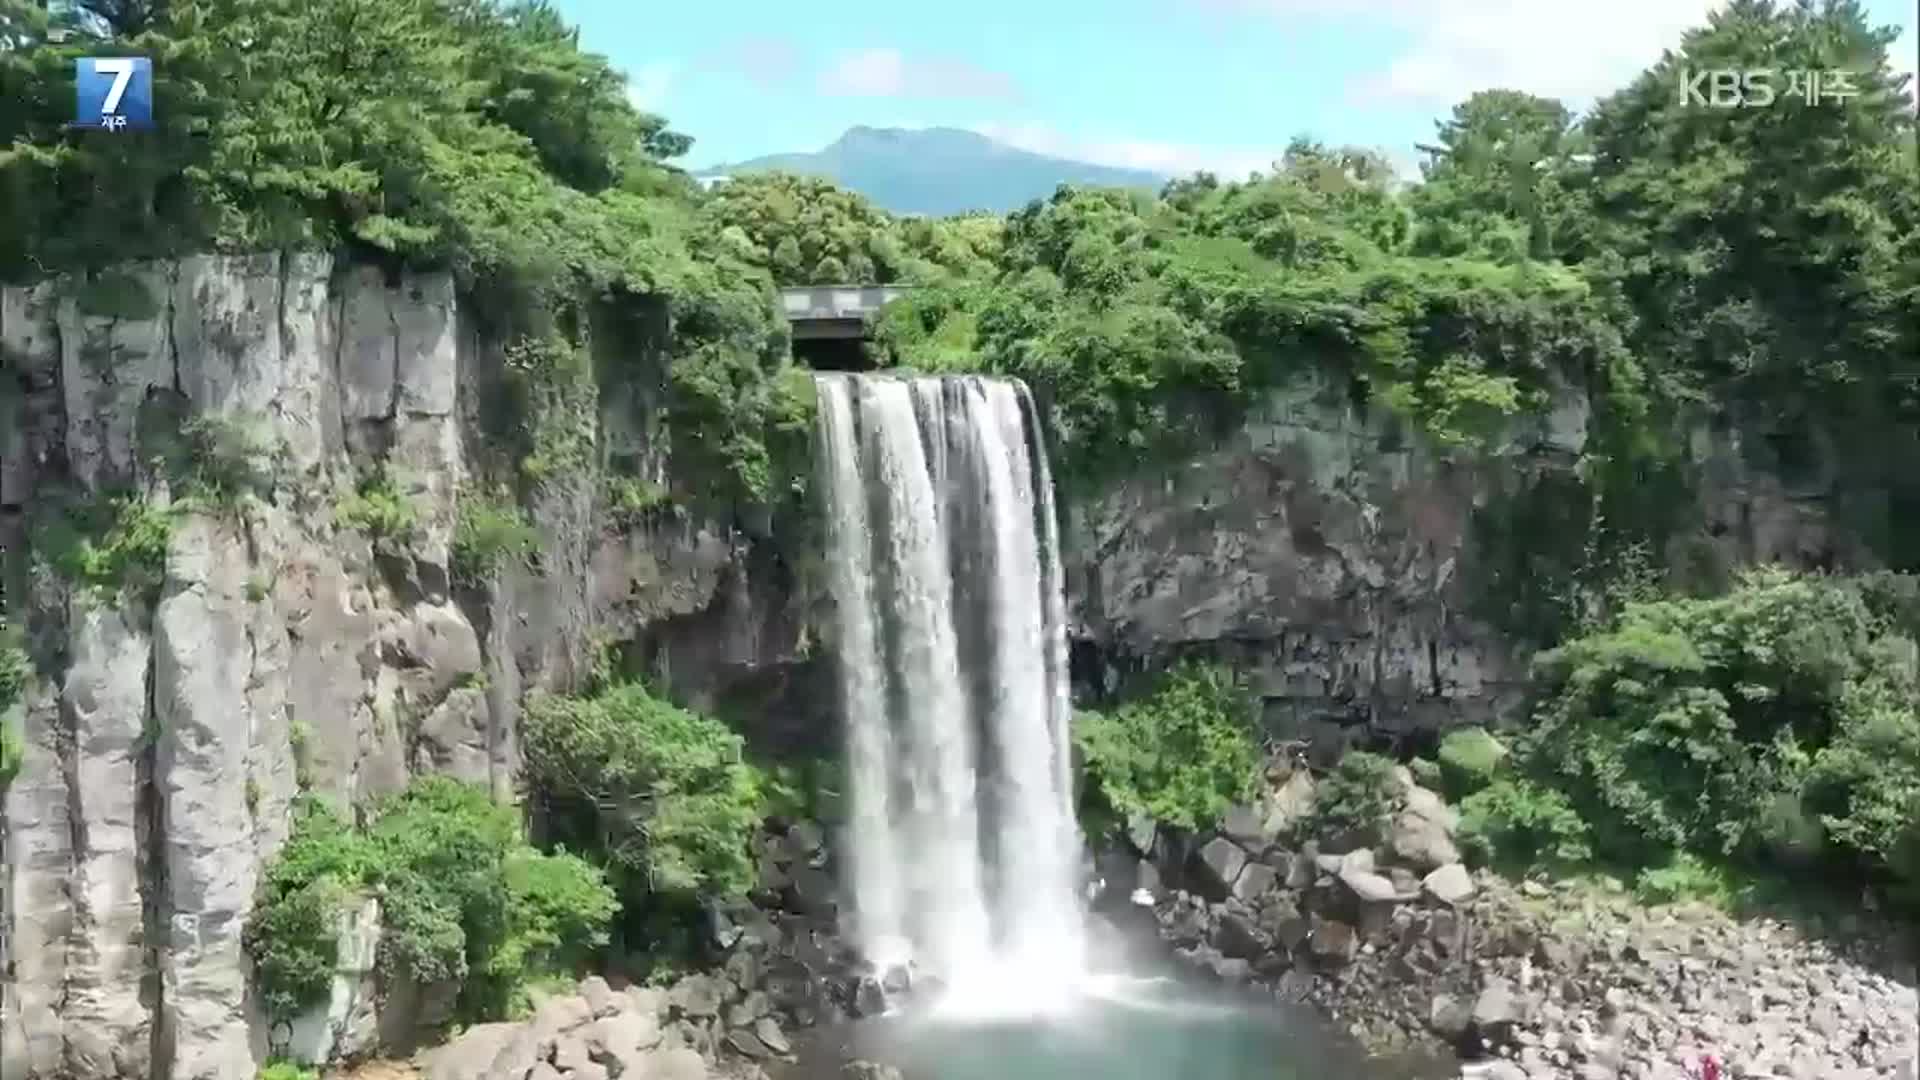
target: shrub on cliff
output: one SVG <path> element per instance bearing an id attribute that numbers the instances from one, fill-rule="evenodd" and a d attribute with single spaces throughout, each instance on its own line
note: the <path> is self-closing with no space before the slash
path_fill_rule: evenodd
<path id="1" fill-rule="evenodd" d="M 1234 804 L 1252 798 L 1260 776 L 1260 750 L 1250 721 L 1248 696 L 1230 669 L 1190 662 L 1168 672 L 1150 694 L 1107 711 L 1079 710 L 1074 717 L 1073 737 L 1084 758 L 1090 790 L 1110 809 L 1123 817 L 1142 813 L 1158 821 L 1190 829 L 1210 827 Z"/>
<path id="2" fill-rule="evenodd" d="M 1750 573 L 1725 597 L 1633 604 L 1610 626 L 1541 655 L 1537 665 L 1544 692 L 1522 754 L 1528 772 L 1563 791 L 1588 822 L 1601 855 L 1639 865 L 1662 865 L 1679 851 L 1714 858 L 1759 859 L 1790 845 L 1799 858 L 1820 854 L 1849 861 L 1863 873 L 1912 875 L 1920 807 L 1920 673 L 1912 608 L 1886 580 L 1848 581 L 1762 570 Z"/>
<path id="3" fill-rule="evenodd" d="M 1393 759 L 1365 751 L 1348 751 L 1315 788 L 1312 812 L 1301 821 L 1301 828 L 1340 852 L 1379 845 L 1394 814 L 1404 803 L 1403 789 L 1394 775 Z"/>
<path id="4" fill-rule="evenodd" d="M 1589 827 L 1563 793 L 1521 777 L 1502 777 L 1465 798 L 1459 805 L 1460 821 L 1458 836 L 1463 850 L 1478 861 L 1517 875 L 1534 869 L 1567 870 L 1583 866 L 1593 858 Z"/>
<path id="5" fill-rule="evenodd" d="M 425 983 L 458 981 L 463 1014 L 474 1019 L 502 1017 L 523 979 L 577 962 L 586 951 L 602 944 L 617 903 L 600 872 L 572 855 L 539 853 L 525 842 L 516 810 L 493 802 L 484 790 L 442 778 L 424 778 L 377 807 L 370 827 L 355 828 L 317 798 L 297 802 L 290 839 L 266 871 L 244 938 L 265 1010 L 278 1021 L 325 1001 L 338 960 L 336 935 L 347 905 L 369 895 L 380 899 L 383 931 L 378 961 L 387 975 Z"/>
<path id="6" fill-rule="evenodd" d="M 756 770 L 743 759 L 743 739 L 717 720 L 673 705 L 634 683 L 618 683 L 587 697 L 539 696 L 528 703 L 521 730 L 528 778 L 552 835 L 604 859 L 624 894 L 637 899 L 656 894 L 734 897 L 750 891 L 756 878 L 748 842 L 760 819 L 762 783 Z"/>

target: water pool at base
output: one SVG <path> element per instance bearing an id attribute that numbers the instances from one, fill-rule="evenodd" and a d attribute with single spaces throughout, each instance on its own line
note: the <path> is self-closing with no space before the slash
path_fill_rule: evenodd
<path id="1" fill-rule="evenodd" d="M 974 1019 L 913 1010 L 818 1031 L 800 1049 L 802 1058 L 780 1080 L 839 1080 L 844 1062 L 862 1058 L 900 1067 L 906 1080 L 1315 1080 L 1432 1080 L 1459 1074 L 1434 1060 L 1386 1061 L 1367 1057 L 1305 1008 L 1171 977 L 1091 979 L 1085 994 L 1061 1012 L 1020 1018 Z"/>

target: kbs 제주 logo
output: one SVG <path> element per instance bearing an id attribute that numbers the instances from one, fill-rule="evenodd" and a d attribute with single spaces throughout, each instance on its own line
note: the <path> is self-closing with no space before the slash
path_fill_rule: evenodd
<path id="1" fill-rule="evenodd" d="M 82 57 L 75 60 L 76 108 L 73 127 L 114 131 L 132 129 L 143 130 L 152 128 L 152 79 L 150 59 L 145 57 Z"/>

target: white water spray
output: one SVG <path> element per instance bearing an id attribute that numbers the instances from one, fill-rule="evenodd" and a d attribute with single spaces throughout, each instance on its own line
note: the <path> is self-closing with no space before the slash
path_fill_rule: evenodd
<path id="1" fill-rule="evenodd" d="M 943 1009 L 969 1013 L 1036 1012 L 1064 1003 L 1081 988 L 1085 956 L 1083 921 L 1076 885 L 1080 849 L 1072 811 L 1064 605 L 1050 474 L 1032 402 L 1020 384 L 972 377 L 912 379 L 818 375 L 824 485 L 851 797 L 848 852 L 854 940 L 871 961 L 884 966 L 908 957 L 946 982 Z"/>

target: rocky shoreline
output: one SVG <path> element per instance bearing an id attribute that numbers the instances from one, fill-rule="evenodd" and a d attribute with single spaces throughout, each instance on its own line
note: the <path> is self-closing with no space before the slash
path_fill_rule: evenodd
<path id="1" fill-rule="evenodd" d="M 1913 1080 L 1920 1043 L 1912 956 L 1891 926 L 1861 916 L 1839 936 L 1816 937 L 1780 920 L 1735 917 L 1700 906 L 1648 908 L 1587 883 L 1513 883 L 1463 866 L 1452 844 L 1452 811 L 1403 773 L 1407 806 L 1382 844 L 1334 854 L 1280 841 L 1312 795 L 1303 771 L 1260 806 L 1231 813 L 1218 834 L 1189 838 L 1135 824 L 1128 847 L 1099 858 L 1100 906 L 1111 919 L 1150 926 L 1176 957 L 1200 971 L 1284 1002 L 1310 1005 L 1370 1050 L 1398 1056 L 1450 1051 L 1466 1075 L 1506 1080 L 1686 1080 L 1704 1053 L 1716 1057 L 1729 1080 Z M 712 967 L 656 989 L 588 978 L 573 993 L 548 999 L 525 1021 L 476 1026 L 416 1060 L 426 1080 L 576 1080 L 760 1078 L 794 1060 L 794 1035 L 879 1012 L 908 987 L 902 973 L 876 980 L 837 936 L 837 887 L 822 827 L 800 820 L 770 827 L 759 840 L 762 885 L 751 906 L 711 913 Z M 888 1066 L 850 1061 L 847 1075 L 899 1076 Z"/>
<path id="2" fill-rule="evenodd" d="M 1582 883 L 1511 882 L 1462 866 L 1450 840 L 1456 817 L 1401 769 L 1405 805 L 1382 844 L 1334 854 L 1281 842 L 1312 795 L 1304 770 L 1278 788 L 1264 806 L 1235 811 L 1216 835 L 1173 842 L 1136 826 L 1129 849 L 1104 858 L 1108 899 L 1148 908 L 1161 936 L 1182 960 L 1213 976 L 1317 1007 L 1376 1052 L 1443 1047 L 1459 1055 L 1465 1075 L 1514 1080 L 1687 1080 L 1709 1054 L 1732 1080 L 1915 1080 L 1920 1035 L 1912 947 L 1903 928 L 1868 917 L 1856 917 L 1841 937 L 1819 937 L 1774 918 L 1738 918 L 1698 905 L 1647 909 L 1624 893 Z"/>

